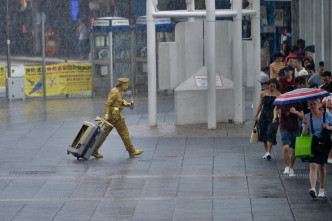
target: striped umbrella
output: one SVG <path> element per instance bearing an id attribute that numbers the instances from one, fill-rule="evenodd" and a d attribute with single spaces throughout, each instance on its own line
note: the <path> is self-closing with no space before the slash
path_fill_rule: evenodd
<path id="1" fill-rule="evenodd" d="M 296 89 L 292 91 L 279 95 L 275 100 L 273 104 L 276 105 L 283 105 L 285 104 L 296 103 L 311 100 L 313 100 L 319 98 L 325 97 L 331 95 L 327 91 L 322 89 L 306 88 L 299 88 L 301 89 Z"/>

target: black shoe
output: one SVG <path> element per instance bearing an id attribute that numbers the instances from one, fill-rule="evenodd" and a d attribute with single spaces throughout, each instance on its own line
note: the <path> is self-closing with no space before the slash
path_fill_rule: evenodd
<path id="1" fill-rule="evenodd" d="M 269 153 L 266 158 L 267 160 L 271 160 L 271 155 Z"/>
<path id="2" fill-rule="evenodd" d="M 309 192 L 310 196 L 313 198 L 317 198 L 316 191 L 314 189 L 310 189 Z"/>

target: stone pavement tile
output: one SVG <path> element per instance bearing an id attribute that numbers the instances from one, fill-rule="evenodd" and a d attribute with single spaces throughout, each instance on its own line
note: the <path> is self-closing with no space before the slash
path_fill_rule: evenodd
<path id="1" fill-rule="evenodd" d="M 214 142 L 214 138 L 210 138 L 194 137 L 189 137 L 186 144 L 185 154 L 189 156 L 213 156 L 214 152 L 213 150 Z"/>
<path id="2" fill-rule="evenodd" d="M 215 177 L 213 180 L 213 196 L 234 197 L 249 197 L 247 182 L 247 181 L 246 177 Z"/>
<path id="3" fill-rule="evenodd" d="M 213 202 L 213 220 L 238 221 L 248 221 L 253 220 L 252 217 L 250 199 L 214 199 Z"/>
<path id="4" fill-rule="evenodd" d="M 76 220 L 83 221 L 89 221 L 91 217 L 94 213 L 100 201 L 95 201 L 91 200 L 87 201 L 83 200 L 78 200 L 76 201 L 66 201 L 62 208 L 59 210 L 53 220 L 56 221 L 78 221 Z"/>
<path id="5" fill-rule="evenodd" d="M 155 157 L 163 157 L 172 156 L 176 157 L 179 156 L 183 156 L 184 154 L 185 149 L 187 140 L 186 138 L 166 137 L 161 137 L 159 140 L 158 145 L 155 152 Z"/>
<path id="6" fill-rule="evenodd" d="M 310 221 L 315 220 L 323 221 L 327 221 L 331 220 L 332 214 L 331 206 L 330 208 L 314 208 L 308 207 L 310 208 L 302 208 L 292 209 L 294 216 L 296 220 Z"/>
<path id="7" fill-rule="evenodd" d="M 182 199 L 176 200 L 172 221 L 211 221 L 212 219 L 212 211 L 213 209 L 212 200 L 199 199 L 191 198 L 193 199 L 188 198 L 190 199 Z"/>
<path id="8" fill-rule="evenodd" d="M 177 196 L 181 197 L 186 196 L 190 197 L 195 196 L 203 197 L 208 197 L 212 196 L 212 178 L 210 177 L 181 177 L 179 181 L 178 191 Z"/>
<path id="9" fill-rule="evenodd" d="M 0 221 L 5 221 L 12 220 L 19 212 L 25 206 L 26 202 L 20 201 L 5 201 L 0 198 L 1 199 L 0 204 Z"/>
<path id="10" fill-rule="evenodd" d="M 137 200 L 102 200 L 98 205 L 93 214 L 91 218 L 91 220 L 98 221 L 105 220 L 131 220 L 135 212 L 138 202 Z"/>
<path id="11" fill-rule="evenodd" d="M 259 197 L 286 197 L 280 178 L 277 176 L 255 176 L 253 177 L 249 176 L 248 179 L 249 192 L 250 196 Z"/>
<path id="12" fill-rule="evenodd" d="M 226 154 L 243 154 L 244 150 L 243 149 L 243 145 L 231 144 L 227 144 L 223 145 L 217 144 L 217 140 L 215 144 L 214 155 L 216 156 Z"/>
<path id="13" fill-rule="evenodd" d="M 152 175 L 157 175 L 164 174 L 175 175 L 180 174 L 183 160 L 183 156 L 178 156 L 180 157 L 156 157 L 151 161 L 151 165 L 149 170 L 149 174 Z"/>
<path id="14" fill-rule="evenodd" d="M 291 210 L 287 201 L 287 199 L 273 198 L 263 198 L 259 199 L 253 199 L 251 200 L 252 206 L 253 219 L 256 221 L 257 220 L 263 220 L 261 221 L 269 220 L 281 221 L 280 220 L 286 221 L 290 221 L 294 220 Z"/>
<path id="15" fill-rule="evenodd" d="M 196 157 L 192 157 L 185 155 L 183 162 L 181 174 L 204 175 L 211 175 L 213 170 L 213 157 L 211 156 Z"/>
<path id="16" fill-rule="evenodd" d="M 213 173 L 218 175 L 222 174 L 223 175 L 241 175 L 245 174 L 245 170 L 244 157 L 243 153 L 238 153 L 236 154 L 223 154 L 219 155 L 216 157 L 214 157 L 214 160 Z"/>
<path id="17" fill-rule="evenodd" d="M 116 178 L 118 179 L 113 179 L 104 196 L 105 197 L 120 199 L 127 199 L 140 197 L 142 193 L 145 183 L 145 179 L 141 178 Z"/>
<path id="18" fill-rule="evenodd" d="M 56 168 L 56 174 L 59 176 L 83 176 L 86 172 L 88 168 L 89 167 L 85 165 L 82 163 L 86 163 L 88 166 L 88 162 L 81 161 L 77 161 L 74 157 L 70 162 L 73 164 L 71 164 L 65 161 L 62 161 L 60 165 Z"/>
<path id="19" fill-rule="evenodd" d="M 23 178 L 21 179 L 14 179 L 10 180 L 10 183 L 5 188 L 1 190 L 0 195 L 0 199 L 29 199 L 33 197 L 39 190 L 43 185 L 45 183 L 46 179 L 27 179 Z"/>
<path id="20" fill-rule="evenodd" d="M 272 159 L 273 160 L 268 160 L 262 159 L 262 157 L 265 153 L 265 151 L 263 147 L 251 147 L 247 145 L 244 149 L 245 151 L 245 157 L 246 173 L 249 174 L 278 174 L 278 166 L 274 156 L 273 152 L 271 153 Z"/>
<path id="21" fill-rule="evenodd" d="M 175 205 L 175 201 L 173 200 L 140 200 L 137 205 L 136 209 L 134 213 L 133 220 L 151 221 L 168 220 L 172 220 L 172 216 Z"/>
<path id="22" fill-rule="evenodd" d="M 121 175 L 144 175 L 148 174 L 149 169 L 151 164 L 150 160 L 143 160 L 142 161 L 141 156 L 138 156 L 134 159 L 130 158 L 125 160 L 122 160 L 119 165 L 117 171 L 116 169 L 116 174 Z"/>
<path id="23" fill-rule="evenodd" d="M 246 142 L 243 138 L 235 138 L 237 139 L 226 137 L 222 137 L 224 138 L 215 138 L 215 144 L 214 142 L 215 150 L 215 155 L 231 153 L 243 153 L 244 151 L 243 147 Z"/>
<path id="24" fill-rule="evenodd" d="M 19 211 L 16 215 L 12 220 L 15 221 L 51 221 L 57 213 L 59 210 L 64 204 L 64 202 L 56 201 L 57 202 L 48 201 L 47 203 L 45 202 L 29 202 L 25 205 L 23 209 Z"/>
<path id="25" fill-rule="evenodd" d="M 148 197 L 146 198 L 153 197 L 157 197 L 155 198 L 162 197 L 176 197 L 178 188 L 179 178 L 171 178 L 167 177 L 163 178 L 164 177 L 160 178 L 156 178 L 146 179 L 142 194 L 142 197 Z"/>
<path id="26" fill-rule="evenodd" d="M 79 187 L 81 180 L 79 179 L 66 179 L 48 178 L 47 180 L 39 189 L 33 196 L 34 199 L 66 199 L 70 197 L 72 193 L 76 190 L 77 187 Z M 20 193 L 21 195 L 21 190 Z"/>
<path id="27" fill-rule="evenodd" d="M 96 177 L 94 178 L 89 178 L 81 180 L 80 184 L 75 187 L 70 195 L 71 198 L 102 198 L 105 194 L 110 185 L 112 180 L 108 178 L 100 178 Z"/>

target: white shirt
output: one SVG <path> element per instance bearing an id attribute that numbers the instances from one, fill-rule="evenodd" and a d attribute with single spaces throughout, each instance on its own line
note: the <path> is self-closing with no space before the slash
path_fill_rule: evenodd
<path id="1" fill-rule="evenodd" d="M 299 71 L 295 70 L 297 69 L 295 67 L 294 73 L 295 77 L 298 77 L 299 75 Z M 305 70 L 304 66 L 302 69 L 303 70 Z M 300 71 L 301 71 L 301 70 L 300 69 Z"/>

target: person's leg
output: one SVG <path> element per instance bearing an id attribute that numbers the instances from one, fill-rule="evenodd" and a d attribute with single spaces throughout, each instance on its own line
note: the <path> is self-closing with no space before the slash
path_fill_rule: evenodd
<path id="1" fill-rule="evenodd" d="M 289 174 L 289 148 L 290 142 L 289 135 L 288 131 L 282 130 L 280 130 L 281 136 L 282 137 L 283 151 L 282 153 L 285 166 L 285 169 L 284 174 Z"/>
<path id="2" fill-rule="evenodd" d="M 132 157 L 133 157 L 142 153 L 144 152 L 141 150 L 135 150 L 135 148 L 134 148 L 129 135 L 129 132 L 125 123 L 125 120 L 121 113 L 121 119 L 117 122 L 114 125 L 118 133 L 123 141 L 124 144 L 131 158 Z"/>
<path id="3" fill-rule="evenodd" d="M 267 142 L 266 150 L 269 154 L 271 152 L 272 148 L 272 143 L 268 141 Z"/>
<path id="4" fill-rule="evenodd" d="M 104 133 L 101 138 L 97 146 L 92 155 L 93 156 L 97 158 L 103 158 L 103 154 L 102 156 L 98 151 L 101 146 L 111 131 L 112 131 L 113 127 L 106 125 L 105 125 L 104 129 Z"/>
<path id="5" fill-rule="evenodd" d="M 322 164 L 324 165 L 320 165 L 318 166 L 319 170 L 319 175 L 320 185 L 320 189 L 324 189 L 326 174 L 326 164 Z"/>
<path id="6" fill-rule="evenodd" d="M 290 168 L 293 168 L 296 160 L 295 153 L 295 149 L 293 148 L 291 148 L 291 152 L 290 163 Z"/>
<path id="7" fill-rule="evenodd" d="M 332 147 L 329 153 L 328 159 L 328 163 L 332 163 Z"/>
<path id="8" fill-rule="evenodd" d="M 311 188 L 314 189 L 315 189 L 317 177 L 317 169 L 318 165 L 315 163 L 310 163 L 310 180 Z"/>
<path id="9" fill-rule="evenodd" d="M 296 138 L 298 134 L 298 132 L 291 132 L 289 133 L 290 137 L 290 147 L 291 151 L 290 162 L 290 176 L 295 176 L 294 170 L 293 168 L 296 160 L 295 153 L 295 146 Z"/>
<path id="10" fill-rule="evenodd" d="M 283 148 L 283 158 L 285 166 L 285 167 L 289 167 L 290 166 L 289 163 L 289 145 L 287 144 L 288 145 L 284 145 Z"/>

